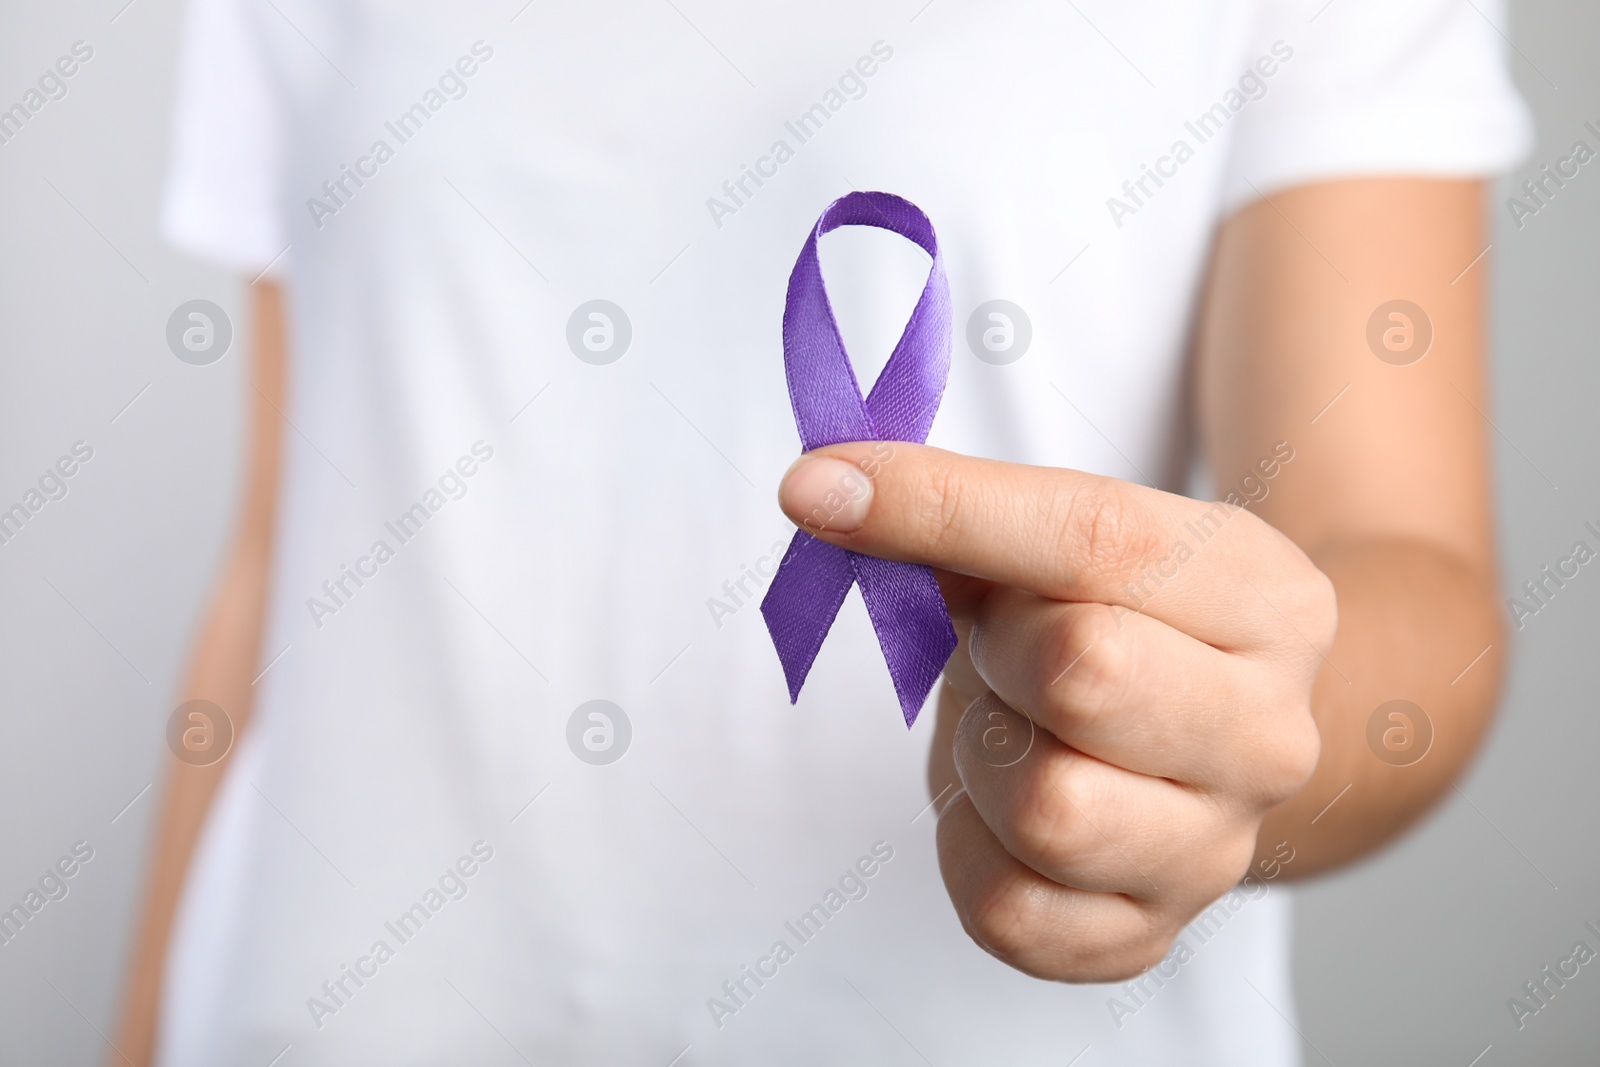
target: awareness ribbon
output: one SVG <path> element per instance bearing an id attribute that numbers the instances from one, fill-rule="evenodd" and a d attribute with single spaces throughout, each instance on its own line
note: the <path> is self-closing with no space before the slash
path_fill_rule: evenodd
<path id="1" fill-rule="evenodd" d="M 808 237 L 790 277 L 783 321 L 783 344 L 788 389 L 804 451 L 853 440 L 925 442 L 945 386 L 950 365 L 951 311 L 948 284 L 934 229 L 926 215 L 910 201 L 883 192 L 854 192 L 828 205 Z M 958 642 L 951 619 L 931 567 L 884 560 L 844 550 L 815 538 L 803 528 L 796 531 L 760 608 L 780 658 L 793 704 L 852 583 L 859 585 L 909 729 Z M 919 245 L 933 258 L 927 281 L 900 339 L 869 394 L 863 399 L 827 295 L 816 250 L 820 236 L 847 224 L 874 226 L 895 232 Z"/>

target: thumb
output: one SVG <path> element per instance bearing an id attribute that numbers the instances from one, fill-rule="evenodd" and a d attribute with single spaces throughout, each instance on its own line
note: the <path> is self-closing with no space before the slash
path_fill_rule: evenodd
<path id="1" fill-rule="evenodd" d="M 890 464 L 907 458 L 907 449 L 942 455 L 938 450 L 902 442 L 877 441 L 835 445 L 801 456 L 790 468 L 779 485 L 779 505 L 786 515 L 806 532 L 825 541 L 868 554 L 890 558 L 913 559 L 911 554 L 898 553 L 881 545 L 869 545 L 864 538 L 844 536 L 864 533 L 877 496 L 876 482 Z M 949 609 L 960 625 L 995 583 L 982 578 L 949 570 L 935 564 L 934 571 Z M 879 507 L 879 519 L 886 518 L 887 507 Z M 922 500 L 938 499 L 936 495 L 923 494 Z"/>

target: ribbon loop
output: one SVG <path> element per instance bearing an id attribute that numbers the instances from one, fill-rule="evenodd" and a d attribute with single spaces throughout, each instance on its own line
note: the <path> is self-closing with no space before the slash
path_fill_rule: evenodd
<path id="1" fill-rule="evenodd" d="M 948 283 L 935 233 L 929 218 L 911 202 L 884 192 L 854 192 L 828 205 L 806 240 L 789 280 L 783 323 L 784 357 L 789 393 L 804 451 L 849 441 L 925 441 L 947 381 L 950 359 L 951 313 Z M 783 666 L 793 704 L 852 583 L 859 584 L 909 728 L 957 644 L 953 626 L 932 570 L 926 566 L 876 559 L 826 544 L 798 529 L 760 607 Z M 927 281 L 897 345 L 868 395 L 864 397 L 842 340 L 821 273 L 816 243 L 823 234 L 847 225 L 868 225 L 890 230 L 918 244 L 933 258 Z"/>

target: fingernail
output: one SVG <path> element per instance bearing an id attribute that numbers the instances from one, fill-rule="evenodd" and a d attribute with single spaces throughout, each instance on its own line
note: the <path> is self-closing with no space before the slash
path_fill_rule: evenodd
<path id="1" fill-rule="evenodd" d="M 802 456 L 787 472 L 779 486 L 779 503 L 784 512 L 802 528 L 814 533 L 824 531 L 847 533 L 860 529 L 866 521 L 873 495 L 872 481 L 857 466 L 846 461 L 824 456 Z"/>

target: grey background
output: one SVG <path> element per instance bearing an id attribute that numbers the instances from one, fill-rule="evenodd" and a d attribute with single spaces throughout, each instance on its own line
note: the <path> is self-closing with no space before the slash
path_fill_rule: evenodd
<path id="1" fill-rule="evenodd" d="M 182 259 L 160 244 L 154 220 L 165 156 L 181 0 L 71 0 L 8 7 L 0 27 L 0 104 L 9 107 L 74 40 L 88 40 L 96 54 L 0 154 L 0 504 L 9 507 L 77 439 L 89 441 L 95 456 L 0 555 L 0 902 L 11 903 L 80 838 L 96 856 L 0 955 L 0 1064 L 99 1063 L 113 1015 L 151 817 L 165 725 L 204 594 L 218 562 L 236 500 L 244 378 L 239 279 Z M 1587 568 L 1519 635 L 1503 711 L 1486 751 L 1455 794 L 1410 837 L 1372 861 L 1298 890 L 1296 976 L 1308 1064 L 1560 1064 L 1600 1063 L 1600 966 L 1589 966 L 1519 1033 L 1505 1002 L 1544 966 L 1564 957 L 1600 913 L 1596 815 L 1600 810 L 1600 720 L 1593 713 L 1600 672 L 1600 580 Z M 1587 520 L 1600 521 L 1594 344 L 1600 252 L 1600 163 L 1590 165 L 1520 231 L 1510 225 L 1503 192 L 1495 201 L 1495 411 L 1506 595 L 1568 550 Z M 1511 13 L 1516 77 L 1537 115 L 1540 144 L 1515 181 L 1562 155 L 1600 111 L 1600 9 L 1577 0 L 1519 0 Z M 211 367 L 186 366 L 165 348 L 165 320 L 178 304 L 197 297 L 217 301 L 234 317 L 235 351 Z"/>

